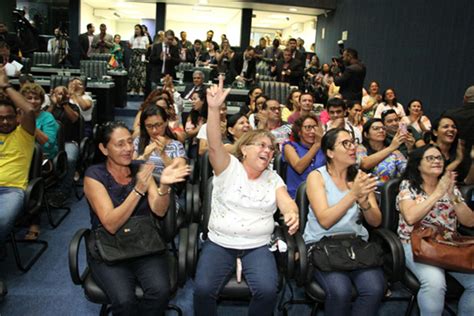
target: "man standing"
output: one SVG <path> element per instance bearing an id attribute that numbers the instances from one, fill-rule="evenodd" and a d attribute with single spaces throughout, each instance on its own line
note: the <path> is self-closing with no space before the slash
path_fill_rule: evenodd
<path id="1" fill-rule="evenodd" d="M 67 39 L 67 38 L 63 33 L 60 28 L 55 28 L 54 31 L 54 38 L 51 38 L 48 42 L 47 47 L 47 51 L 50 53 L 59 55 L 58 56 L 58 64 L 62 65 L 66 63 L 69 52 L 69 45 Z"/>
<path id="2" fill-rule="evenodd" d="M 2 205 L 0 212 L 0 257 L 5 256 L 5 240 L 11 232 L 14 226 L 17 217 L 23 209 L 25 190 L 28 183 L 28 176 L 35 143 L 35 130 L 36 130 L 34 109 L 32 105 L 10 85 L 4 70 L 0 68 L 0 89 L 7 98 L 0 99 L 0 205 Z M 17 108 L 21 111 L 17 113 Z"/>
<path id="3" fill-rule="evenodd" d="M 185 31 L 181 31 L 180 34 L 181 39 L 180 40 L 178 43 L 178 47 L 180 50 L 183 49 L 191 49 L 192 47 L 192 43 L 188 40 L 187 39 L 187 34 Z"/>
<path id="4" fill-rule="evenodd" d="M 85 59 L 89 59 L 89 57 L 92 52 L 92 44 L 94 37 L 95 28 L 93 24 L 89 23 L 88 25 L 87 23 L 87 32 L 79 35 L 80 58 L 81 60 Z"/>
<path id="5" fill-rule="evenodd" d="M 350 48 L 346 48 L 343 52 L 342 59 L 345 66 L 344 71 L 340 75 L 335 77 L 334 82 L 335 85 L 340 87 L 339 91 L 345 100 L 350 101 L 354 101 L 361 102 L 362 98 L 362 91 L 365 78 L 366 74 L 366 69 L 365 65 L 360 62 L 358 58 L 358 52 L 354 49 Z"/>
<path id="6" fill-rule="evenodd" d="M 298 61 L 303 65 L 305 64 L 305 60 L 306 60 L 305 54 L 301 53 L 302 52 L 298 50 L 298 46 L 297 41 L 295 38 L 292 38 L 288 40 L 288 47 L 291 51 L 292 55 L 292 58 Z"/>
<path id="7" fill-rule="evenodd" d="M 109 53 L 111 48 L 114 46 L 113 39 L 112 35 L 106 33 L 107 28 L 105 24 L 101 24 L 100 27 L 100 32 L 99 34 L 94 36 L 93 40 L 91 45 L 94 50 L 95 53 Z"/>
<path id="8" fill-rule="evenodd" d="M 292 51 L 288 48 L 283 51 L 283 58 L 277 61 L 275 65 L 271 67 L 271 72 L 272 76 L 276 76 L 278 82 L 288 82 L 292 86 L 299 86 L 304 74 L 303 67 L 301 63 L 298 59 L 292 58 Z"/>
<path id="9" fill-rule="evenodd" d="M 230 72 L 231 80 L 243 80 L 246 84 L 248 86 L 253 84 L 255 80 L 256 74 L 256 65 L 255 50 L 252 46 L 248 46 L 243 53 L 236 53 L 231 60 L 230 65 Z"/>
<path id="10" fill-rule="evenodd" d="M 208 43 L 212 43 L 214 46 L 215 50 L 219 50 L 219 44 L 213 40 L 214 31 L 213 30 L 209 30 L 207 33 L 207 37 L 205 41 L 203 42 L 204 46 L 204 50 L 206 48 Z"/>
<path id="11" fill-rule="evenodd" d="M 165 37 L 163 43 L 154 44 L 149 58 L 149 62 L 151 67 L 150 79 L 152 83 L 158 84 L 160 83 L 160 79 L 166 75 L 170 75 L 176 80 L 176 73 L 175 66 L 179 64 L 180 60 L 179 51 L 177 47 L 173 45 L 174 37 L 174 32 L 171 30 L 167 30 L 165 33 Z"/>

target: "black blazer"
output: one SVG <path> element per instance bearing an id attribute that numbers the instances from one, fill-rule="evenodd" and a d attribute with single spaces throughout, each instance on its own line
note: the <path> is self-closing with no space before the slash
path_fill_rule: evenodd
<path id="1" fill-rule="evenodd" d="M 362 91 L 365 78 L 366 74 L 366 70 L 365 66 L 361 63 L 356 63 L 345 67 L 345 69 L 341 76 L 336 77 L 334 80 L 335 85 L 340 87 L 340 92 L 344 99 L 348 100 L 361 101 L 362 97 Z"/>
<path id="2" fill-rule="evenodd" d="M 186 52 L 186 61 L 191 63 L 194 65 L 196 62 L 196 53 L 193 47 L 192 49 L 188 49 Z M 209 59 L 208 53 L 206 51 L 202 50 L 201 49 L 201 53 L 198 59 L 199 61 L 204 62 Z"/>
<path id="3" fill-rule="evenodd" d="M 236 53 L 233 57 L 230 62 L 230 70 L 229 68 L 231 79 L 235 79 L 235 77 L 240 75 L 241 74 L 244 62 L 244 54 L 242 53 Z M 255 58 L 252 58 L 252 59 L 248 61 L 248 65 L 247 70 L 244 76 L 247 79 L 251 82 L 255 80 L 256 74 L 256 62 Z"/>
<path id="4" fill-rule="evenodd" d="M 299 86 L 301 80 L 302 80 L 304 73 L 303 66 L 299 60 L 295 59 L 290 60 L 288 67 L 284 67 L 285 62 L 283 59 L 279 59 L 276 63 L 276 70 L 271 74 L 277 77 L 277 81 L 282 82 L 287 82 L 293 86 Z M 282 72 L 288 69 L 290 70 L 290 75 L 282 75 Z"/>
<path id="5" fill-rule="evenodd" d="M 84 33 L 80 34 L 78 39 L 79 43 L 80 55 L 80 59 L 88 59 L 87 53 L 89 49 L 89 42 L 88 35 L 87 33 Z"/>
<path id="6" fill-rule="evenodd" d="M 162 73 L 163 60 L 160 58 L 162 53 L 163 49 L 162 43 L 158 43 L 153 45 L 149 59 L 149 63 L 151 68 L 150 77 L 151 82 L 157 83 L 163 76 L 169 74 L 176 80 L 176 73 L 175 66 L 178 65 L 180 61 L 179 50 L 176 46 L 170 46 L 168 51 L 170 55 L 170 59 L 166 60 L 165 65 L 164 73 Z"/>

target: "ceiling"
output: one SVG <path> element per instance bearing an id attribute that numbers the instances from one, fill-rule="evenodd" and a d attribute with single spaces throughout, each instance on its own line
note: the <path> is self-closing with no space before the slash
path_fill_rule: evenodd
<path id="1" fill-rule="evenodd" d="M 254 16 L 252 23 L 252 27 L 275 29 L 283 29 L 290 26 L 295 23 L 305 22 L 312 19 L 317 15 L 324 13 L 324 10 L 309 8 L 293 7 L 254 3 L 235 1 L 199 0 L 163 0 L 168 4 L 167 15 L 167 19 L 182 22 L 191 21 L 196 22 L 221 24 L 232 19 L 239 12 L 234 9 L 252 8 Z M 112 10 L 120 15 L 122 19 L 155 19 L 155 5 L 156 1 L 148 0 L 143 0 L 139 2 L 135 2 L 123 0 L 84 0 L 85 3 L 96 9 L 108 9 Z"/>

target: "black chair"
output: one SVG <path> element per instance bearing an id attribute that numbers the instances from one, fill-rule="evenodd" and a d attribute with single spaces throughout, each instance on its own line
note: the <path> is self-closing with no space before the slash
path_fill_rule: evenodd
<path id="1" fill-rule="evenodd" d="M 86 262 L 84 269 L 80 270 L 80 246 L 82 240 L 86 246 L 92 230 L 83 228 L 77 231 L 70 242 L 68 252 L 69 269 L 71 278 L 75 285 L 81 285 L 88 300 L 94 303 L 102 305 L 100 315 L 108 315 L 108 307 L 110 301 L 106 294 L 97 284 L 93 278 L 89 267 Z M 180 231 L 180 241 L 178 253 L 168 251 L 167 256 L 169 270 L 170 284 L 170 292 L 174 294 L 178 288 L 183 286 L 186 280 L 186 269 L 185 265 L 187 244 L 187 235 L 185 231 Z M 176 210 L 174 196 L 174 191 L 170 196 L 169 208 L 163 219 L 159 220 L 164 239 L 169 243 L 173 240 L 176 235 L 177 226 L 176 223 Z M 137 284 L 135 291 L 138 300 L 142 299 L 143 295 L 143 289 Z M 182 315 L 181 309 L 175 305 L 169 304 L 168 308 L 176 311 L 178 315 Z"/>
<path id="2" fill-rule="evenodd" d="M 34 52 L 33 55 L 32 65 L 34 66 L 41 67 L 53 67 L 59 64 L 59 55 L 57 54 L 45 52 Z"/>
<path id="3" fill-rule="evenodd" d="M 287 173 L 288 163 L 284 161 L 283 161 L 282 157 L 284 154 L 280 152 L 277 152 L 274 157 L 273 168 L 279 175 L 283 180 L 286 184 L 286 179 Z"/>
<path id="4" fill-rule="evenodd" d="M 208 187 L 205 191 L 202 208 L 202 221 L 200 226 L 198 223 L 192 223 L 187 230 L 184 236 L 188 236 L 186 260 L 186 266 L 187 276 L 194 278 L 197 266 L 198 257 L 199 253 L 198 242 L 200 238 L 207 240 L 208 226 L 211 210 L 211 206 L 213 185 L 212 176 L 207 182 Z M 286 253 L 282 253 L 276 252 L 277 265 L 279 269 L 279 290 L 281 291 L 286 283 L 284 279 L 288 279 L 294 274 L 294 265 L 295 247 L 293 238 L 288 233 L 287 229 L 282 225 L 275 227 L 274 234 L 280 239 L 287 243 L 288 249 Z M 238 283 L 235 273 L 219 293 L 219 300 L 234 301 L 249 301 L 251 298 L 251 293 L 245 279 L 242 275 L 242 282 Z"/>
<path id="5" fill-rule="evenodd" d="M 41 145 L 35 144 L 34 150 L 29 172 L 29 182 L 25 191 L 24 204 L 24 210 L 22 215 L 17 221 L 18 226 L 28 223 L 31 217 L 38 216 L 41 211 L 41 209 L 44 193 L 44 182 L 41 176 L 42 154 Z M 45 251 L 48 247 L 48 242 L 39 239 L 35 240 L 16 239 L 15 232 L 10 233 L 10 242 L 12 246 L 13 252 L 17 267 L 24 272 L 28 271 Z M 19 244 L 33 245 L 35 251 L 25 256 L 24 252 L 20 251 Z M 26 262 L 24 257 L 27 257 Z"/>
<path id="6" fill-rule="evenodd" d="M 314 279 L 311 266 L 306 255 L 307 251 L 306 246 L 302 237 L 302 234 L 306 225 L 310 205 L 306 192 L 306 182 L 303 182 L 298 188 L 296 196 L 296 202 L 299 208 L 300 230 L 295 235 L 295 239 L 299 259 L 296 264 L 295 271 L 295 279 L 297 285 L 305 288 L 307 299 L 301 300 L 296 300 L 292 298 L 283 305 L 285 316 L 288 312 L 286 306 L 294 304 L 313 304 L 311 315 L 316 315 L 319 306 L 325 302 L 326 293 L 318 282 Z M 404 266 L 400 260 L 402 248 L 397 236 L 393 233 L 383 228 L 369 229 L 370 241 L 374 241 L 379 243 L 384 251 L 384 267 L 385 277 L 387 282 L 397 282 L 403 270 Z M 351 293 L 354 300 L 357 296 L 357 290 L 354 286 Z M 391 300 L 400 300 L 397 298 L 391 298 Z M 388 283 L 385 285 L 388 290 Z"/>
<path id="7" fill-rule="evenodd" d="M 45 193 L 43 197 L 43 201 L 46 211 L 49 223 L 53 228 L 57 228 L 59 225 L 71 211 L 70 207 L 65 205 L 66 201 L 60 204 L 53 203 L 51 197 L 54 197 L 54 193 L 49 191 L 54 187 L 66 176 L 68 167 L 67 153 L 65 151 L 64 126 L 61 122 L 57 121 L 59 126 L 57 134 L 58 152 L 52 161 L 52 170 L 44 176 L 45 189 Z M 63 210 L 59 215 L 53 215 L 52 209 Z"/>
<path id="8" fill-rule="evenodd" d="M 390 179 L 382 188 L 381 197 L 382 227 L 396 233 L 398 228 L 399 218 L 399 213 L 396 209 L 396 198 L 398 194 L 401 181 L 400 179 Z M 407 289 L 411 295 L 409 303 L 405 315 L 411 315 L 413 308 L 417 306 L 416 297 L 420 288 L 420 284 L 417 278 L 409 269 L 401 268 L 400 281 Z M 458 300 L 462 294 L 464 289 L 460 283 L 448 274 L 446 274 L 446 278 L 447 290 L 445 300 L 448 301 Z M 453 315 L 455 314 L 446 303 L 444 308 Z M 404 266 L 405 256 L 402 247 L 401 260 Z"/>
<path id="9" fill-rule="evenodd" d="M 8 292 L 7 287 L 3 280 L 0 279 L 0 303 L 2 302 L 4 298 L 7 294 Z"/>

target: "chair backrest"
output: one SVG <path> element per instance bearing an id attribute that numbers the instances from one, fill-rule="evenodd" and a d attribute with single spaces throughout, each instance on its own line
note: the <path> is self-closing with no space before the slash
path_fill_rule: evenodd
<path id="1" fill-rule="evenodd" d="M 471 209 L 472 210 L 474 210 L 473 196 L 474 190 L 474 185 L 462 185 L 464 186 L 460 186 L 459 188 L 464 198 L 466 203 Z"/>
<path id="2" fill-rule="evenodd" d="M 397 232 L 398 225 L 399 219 L 399 215 L 396 209 L 396 198 L 399 191 L 399 188 L 401 181 L 400 177 L 387 181 L 381 189 L 381 194 L 380 207 L 382 214 L 382 222 L 381 227 L 388 229 L 394 232 Z"/>
<path id="3" fill-rule="evenodd" d="M 55 66 L 59 63 L 59 56 L 60 55 L 51 53 L 45 52 L 34 52 L 32 65 L 35 66 L 46 66 L 50 67 Z"/>
<path id="4" fill-rule="evenodd" d="M 284 104 L 288 95 L 290 92 L 290 87 L 289 83 L 284 82 L 268 81 L 262 80 L 258 83 L 264 92 L 265 95 L 272 99 L 279 100 L 280 104 Z"/>
<path id="5" fill-rule="evenodd" d="M 209 160 L 209 154 L 207 150 L 206 150 L 203 155 L 200 156 L 198 160 L 199 162 L 200 184 L 200 188 L 201 196 L 204 196 L 204 192 L 207 187 L 207 183 L 209 180 L 209 178 L 213 176 L 213 170 Z"/>
<path id="6" fill-rule="evenodd" d="M 283 180 L 286 183 L 287 170 L 288 166 L 287 162 L 283 161 L 282 156 L 283 158 L 283 154 L 281 152 L 277 152 L 274 157 L 273 168 L 279 175 Z"/>
<path id="7" fill-rule="evenodd" d="M 91 55 L 90 53 L 89 60 L 105 61 L 108 62 L 110 59 L 112 54 L 106 53 L 92 53 Z"/>
<path id="8" fill-rule="evenodd" d="M 208 180 L 206 189 L 204 190 L 204 194 L 202 202 L 202 219 L 201 228 L 202 226 L 203 239 L 207 239 L 208 227 L 211 211 L 212 192 L 213 190 L 213 177 L 210 177 Z"/>
<path id="9" fill-rule="evenodd" d="M 310 205 L 308 197 L 306 193 L 306 180 L 299 185 L 295 198 L 295 201 L 298 207 L 299 211 L 299 222 L 300 220 L 299 226 L 299 230 L 302 234 L 303 233 L 306 225 L 308 212 L 309 212 L 309 207 Z"/>
<path id="10" fill-rule="evenodd" d="M 80 63 L 80 72 L 87 77 L 91 78 L 100 79 L 104 76 L 107 75 L 107 65 L 108 65 L 107 61 L 99 60 L 82 60 Z"/>
<path id="11" fill-rule="evenodd" d="M 57 120 L 56 121 L 59 126 L 57 133 L 57 140 L 58 148 L 60 151 L 64 151 L 65 149 L 65 139 L 64 126 L 62 122 Z"/>
<path id="12" fill-rule="evenodd" d="M 31 180 L 35 178 L 41 177 L 43 154 L 41 145 L 39 143 L 35 143 L 35 145 L 31 162 L 29 172 L 29 179 Z"/>

